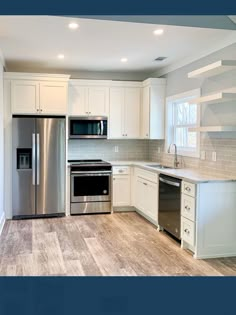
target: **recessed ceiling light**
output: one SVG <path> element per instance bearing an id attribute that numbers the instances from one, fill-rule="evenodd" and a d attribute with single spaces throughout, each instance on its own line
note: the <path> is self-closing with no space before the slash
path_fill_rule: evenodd
<path id="1" fill-rule="evenodd" d="M 68 27 L 73 30 L 77 29 L 79 27 L 78 23 L 74 22 L 72 22 L 68 24 Z"/>
<path id="2" fill-rule="evenodd" d="M 124 63 L 128 61 L 128 59 L 126 58 L 121 58 L 121 60 L 120 61 Z"/>
<path id="3" fill-rule="evenodd" d="M 66 57 L 62 54 L 58 54 L 57 58 L 58 56 L 58 59 L 62 59 L 61 60 L 65 58 Z"/>
<path id="4" fill-rule="evenodd" d="M 153 34 L 156 35 L 162 35 L 164 31 L 163 29 L 157 29 L 153 31 Z"/>

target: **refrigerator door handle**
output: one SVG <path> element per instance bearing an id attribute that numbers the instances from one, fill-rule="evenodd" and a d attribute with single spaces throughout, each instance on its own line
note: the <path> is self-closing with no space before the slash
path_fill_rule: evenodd
<path id="1" fill-rule="evenodd" d="M 37 166 L 36 164 L 37 172 L 37 185 L 41 184 L 40 183 L 40 140 L 38 132 L 37 135 Z"/>
<path id="2" fill-rule="evenodd" d="M 32 137 L 32 185 L 35 185 L 35 157 L 36 153 L 35 150 L 36 149 L 35 144 L 35 135 L 33 132 Z"/>

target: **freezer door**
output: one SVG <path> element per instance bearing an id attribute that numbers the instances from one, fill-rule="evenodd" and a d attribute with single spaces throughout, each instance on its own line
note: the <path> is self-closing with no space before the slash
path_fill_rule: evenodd
<path id="1" fill-rule="evenodd" d="M 66 138 L 65 129 L 65 118 L 36 118 L 36 150 L 37 154 L 36 159 L 36 215 L 58 214 L 65 213 L 65 170 L 66 166 L 65 153 Z"/>
<path id="2" fill-rule="evenodd" d="M 35 187 L 36 173 L 35 148 L 36 144 L 35 129 L 35 118 L 13 118 L 12 123 L 12 176 L 12 199 L 13 217 L 22 216 L 30 216 L 35 215 Z"/>

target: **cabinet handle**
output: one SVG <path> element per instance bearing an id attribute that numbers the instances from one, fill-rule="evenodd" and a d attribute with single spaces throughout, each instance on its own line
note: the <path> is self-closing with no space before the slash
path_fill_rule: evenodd
<path id="1" fill-rule="evenodd" d="M 183 230 L 185 231 L 184 232 L 189 235 L 190 233 L 190 232 L 187 228 Z"/>
<path id="2" fill-rule="evenodd" d="M 148 137 L 148 134 L 145 135 Z"/>
<path id="3" fill-rule="evenodd" d="M 119 173 L 123 173 L 124 172 L 121 168 L 119 171 Z"/>
<path id="4" fill-rule="evenodd" d="M 189 206 L 185 206 L 185 209 L 188 211 L 190 211 L 191 208 Z"/>

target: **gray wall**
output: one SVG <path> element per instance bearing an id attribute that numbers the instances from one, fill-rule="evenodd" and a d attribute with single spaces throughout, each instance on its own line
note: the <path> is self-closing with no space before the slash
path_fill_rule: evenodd
<path id="1" fill-rule="evenodd" d="M 200 88 L 203 95 L 229 88 L 236 87 L 236 70 L 232 70 L 219 75 L 203 79 L 188 79 L 187 73 L 221 59 L 236 59 L 236 44 L 233 44 L 212 54 L 200 59 L 199 60 L 165 75 L 167 82 L 166 95 L 170 96 L 193 89 Z M 201 135 L 200 150 L 206 151 L 206 160 L 203 161 L 199 159 L 182 157 L 183 166 L 200 168 L 202 171 L 221 175 L 236 176 L 236 133 L 204 133 Z M 201 105 L 201 125 L 236 125 L 236 104 L 235 100 L 230 102 L 211 105 Z M 158 159 L 165 163 L 169 164 L 173 163 L 173 157 L 164 153 L 164 141 L 152 141 L 149 146 L 149 157 L 152 161 Z M 211 156 L 213 151 L 216 151 L 217 155 L 217 162 L 211 162 Z M 158 154 L 157 150 L 157 146 L 161 146 L 162 154 Z"/>

